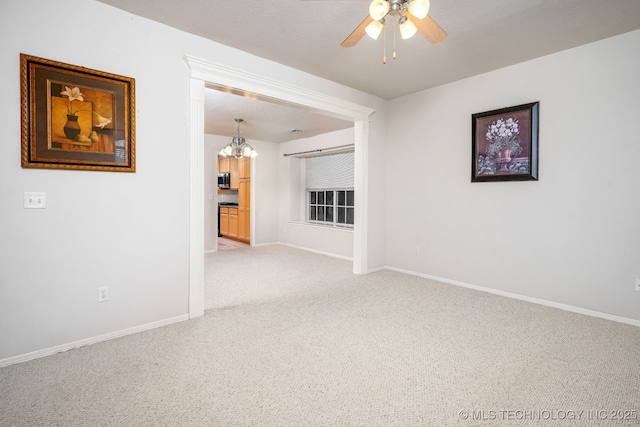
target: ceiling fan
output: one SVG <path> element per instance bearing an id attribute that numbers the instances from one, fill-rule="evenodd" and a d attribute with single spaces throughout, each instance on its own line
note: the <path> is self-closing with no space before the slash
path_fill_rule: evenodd
<path id="1" fill-rule="evenodd" d="M 374 0 L 370 3 L 369 10 L 369 14 L 341 44 L 342 47 L 354 47 L 362 38 L 366 34 L 375 39 L 377 39 L 383 28 L 387 19 L 390 17 L 396 18 L 399 26 L 401 37 L 405 39 L 409 38 L 418 32 L 432 44 L 438 43 L 446 38 L 447 34 L 428 14 L 430 4 L 429 0 Z"/>

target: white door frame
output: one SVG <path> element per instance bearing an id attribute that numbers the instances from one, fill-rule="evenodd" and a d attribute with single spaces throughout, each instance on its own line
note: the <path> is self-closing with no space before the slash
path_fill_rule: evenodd
<path id="1" fill-rule="evenodd" d="M 262 76 L 191 56 L 186 54 L 184 59 L 190 69 L 190 143 L 189 147 L 190 199 L 190 227 L 189 318 L 204 316 L 204 91 L 206 83 L 222 88 L 248 92 L 253 95 L 279 100 L 299 105 L 340 118 L 353 120 L 355 137 L 355 208 L 353 270 L 355 274 L 364 274 L 367 270 L 367 245 L 368 213 L 366 208 L 368 199 L 368 158 L 369 116 L 375 111 L 371 108 Z"/>

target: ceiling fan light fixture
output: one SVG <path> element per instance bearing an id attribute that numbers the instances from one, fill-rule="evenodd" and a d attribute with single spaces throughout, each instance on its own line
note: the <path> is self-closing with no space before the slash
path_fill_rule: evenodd
<path id="1" fill-rule="evenodd" d="M 410 20 L 406 19 L 404 22 L 399 25 L 399 28 L 402 39 L 407 39 L 411 37 L 417 32 L 417 28 Z"/>
<path id="2" fill-rule="evenodd" d="M 376 41 L 385 26 L 385 21 L 389 16 L 394 18 L 393 34 L 394 52 L 398 29 L 403 40 L 407 39 L 418 33 L 432 44 L 441 42 L 448 37 L 447 32 L 443 29 L 432 19 L 428 15 L 430 7 L 430 0 L 369 0 L 369 13 L 362 21 L 341 44 L 342 47 L 349 48 L 354 46 L 367 34 Z M 383 63 L 386 62 L 386 53 L 383 57 Z"/>
<path id="3" fill-rule="evenodd" d="M 376 41 L 382 31 L 384 24 L 380 21 L 375 20 L 370 23 L 370 24 L 366 26 L 365 30 L 367 34 L 370 37 Z"/>
<path id="4" fill-rule="evenodd" d="M 409 13 L 419 19 L 424 19 L 427 15 L 429 10 L 430 4 L 430 0 L 412 0 L 409 5 L 408 8 Z"/>
<path id="5" fill-rule="evenodd" d="M 386 0 L 373 0 L 370 5 L 369 10 L 370 15 L 374 20 L 378 21 L 384 18 L 387 14 L 389 12 L 390 6 L 389 2 Z"/>

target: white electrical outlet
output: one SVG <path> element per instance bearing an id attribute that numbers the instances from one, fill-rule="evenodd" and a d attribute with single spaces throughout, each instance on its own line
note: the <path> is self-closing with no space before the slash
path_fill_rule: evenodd
<path id="1" fill-rule="evenodd" d="M 25 209 L 46 209 L 46 193 L 38 192 L 24 192 L 24 201 L 23 205 Z"/>
<path id="2" fill-rule="evenodd" d="M 98 302 L 104 302 L 109 300 L 109 290 L 108 286 L 106 286 L 98 288 Z"/>
<path id="3" fill-rule="evenodd" d="M 640 279 L 636 278 L 638 279 L 635 279 L 635 289 L 636 291 L 640 291 Z"/>
<path id="4" fill-rule="evenodd" d="M 420 252 L 420 246 L 416 245 L 414 249 L 414 254 L 419 254 Z"/>

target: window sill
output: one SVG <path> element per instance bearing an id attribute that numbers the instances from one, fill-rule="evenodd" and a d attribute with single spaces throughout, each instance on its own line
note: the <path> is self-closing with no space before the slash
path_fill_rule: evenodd
<path id="1" fill-rule="evenodd" d="M 353 226 L 345 227 L 347 226 L 341 226 L 326 224 L 313 223 L 300 221 L 289 221 L 288 224 L 302 227 L 315 228 L 327 230 L 327 229 L 332 230 L 344 232 L 353 233 L 354 229 Z"/>

